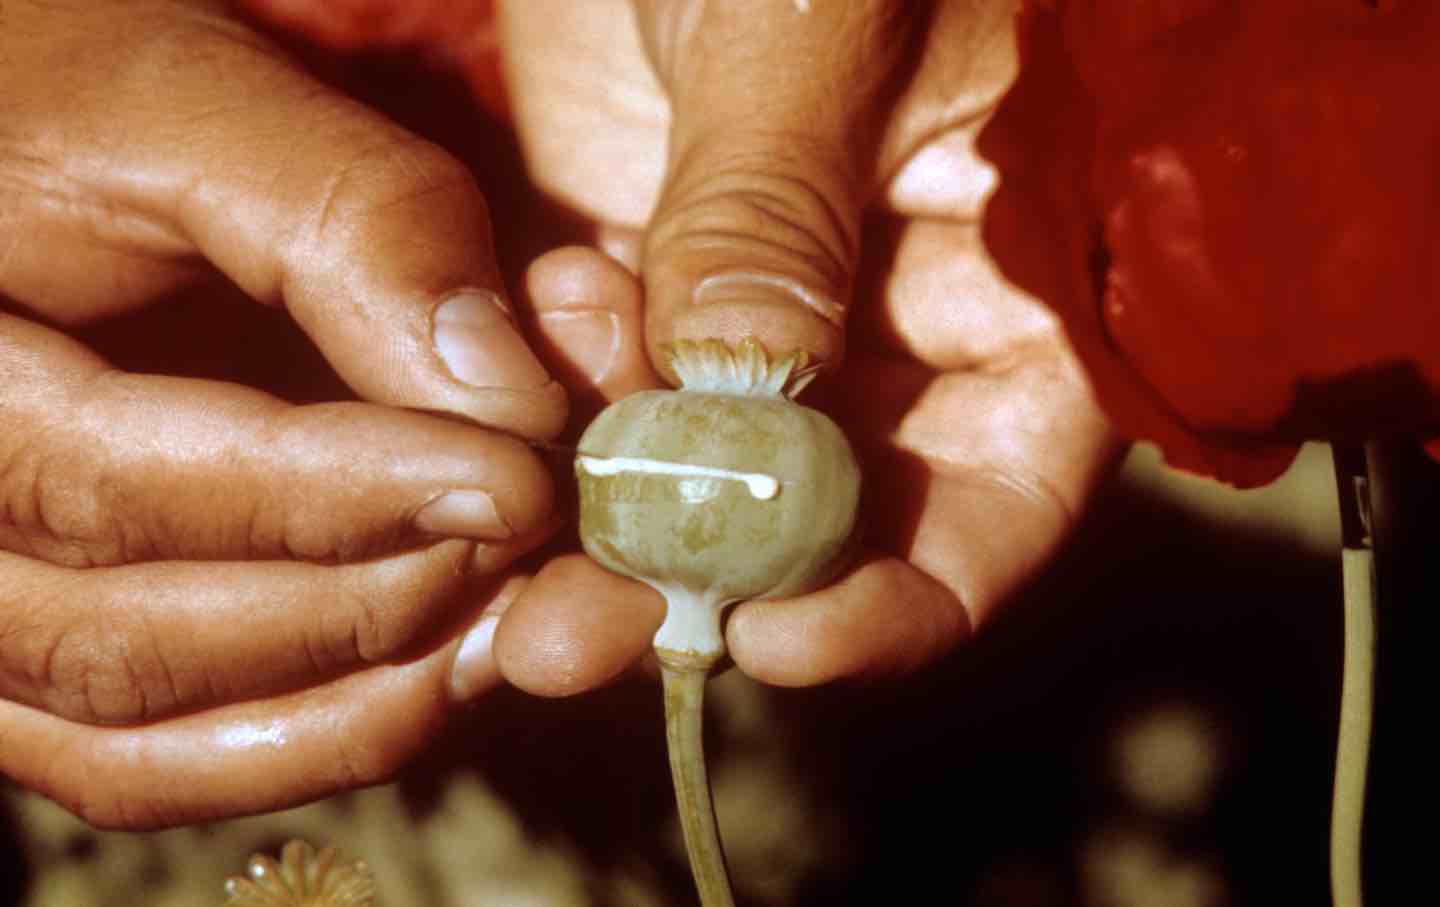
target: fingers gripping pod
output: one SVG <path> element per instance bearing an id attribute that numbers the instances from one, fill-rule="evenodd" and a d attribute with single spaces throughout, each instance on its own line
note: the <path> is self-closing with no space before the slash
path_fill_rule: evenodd
<path id="1" fill-rule="evenodd" d="M 856 518 L 861 473 L 845 436 L 826 415 L 792 401 L 813 375 L 802 353 L 773 360 L 757 342 L 747 339 L 734 348 L 717 341 L 678 343 L 667 352 L 683 385 L 677 390 L 640 392 L 604 410 L 581 437 L 575 466 L 580 490 L 580 534 L 586 552 L 608 569 L 651 585 L 666 599 L 666 618 L 653 640 L 663 677 L 670 760 L 685 841 L 704 907 L 733 904 L 703 761 L 701 710 L 705 677 L 726 651 L 720 622 L 725 608 L 742 600 L 784 597 L 812 591 L 832 578 L 844 560 Z"/>

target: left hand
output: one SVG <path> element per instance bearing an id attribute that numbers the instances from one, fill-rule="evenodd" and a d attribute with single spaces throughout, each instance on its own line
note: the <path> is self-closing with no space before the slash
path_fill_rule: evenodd
<path id="1" fill-rule="evenodd" d="M 63 804 L 95 825 L 137 829 L 275 809 L 383 779 L 435 737 L 451 709 L 497 684 L 482 614 L 502 607 L 516 587 L 508 568 L 553 529 L 551 476 L 521 437 L 548 438 L 564 426 L 567 400 L 508 317 L 484 199 L 470 171 L 450 154 L 328 86 L 219 0 L 5 0 L 0 27 L 0 531 L 0 774 Z M 360 399 L 304 406 L 270 392 L 277 376 L 289 391 L 314 380 Z M 272 345 L 253 315 L 263 304 L 306 341 Z"/>

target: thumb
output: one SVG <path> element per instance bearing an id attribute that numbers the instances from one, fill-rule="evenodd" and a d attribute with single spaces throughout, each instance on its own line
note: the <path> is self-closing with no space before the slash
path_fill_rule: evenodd
<path id="1" fill-rule="evenodd" d="M 882 115 L 904 47 L 908 18 L 903 3 L 892 0 L 739 0 L 723 3 L 696 3 L 685 0 L 636 0 L 640 31 L 672 107 L 666 181 L 646 237 L 643 264 L 651 357 L 667 371 L 658 347 L 678 339 L 712 337 L 732 341 L 753 335 L 775 353 L 801 349 L 833 368 L 842 357 L 844 324 L 858 257 L 861 212 L 872 191 Z"/>

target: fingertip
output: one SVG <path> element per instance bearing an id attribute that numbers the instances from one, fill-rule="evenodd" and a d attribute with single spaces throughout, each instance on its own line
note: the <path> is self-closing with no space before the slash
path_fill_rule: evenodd
<path id="1" fill-rule="evenodd" d="M 527 271 L 525 286 L 536 321 L 537 344 L 548 363 L 577 398 L 576 422 L 582 422 L 607 402 L 659 383 L 644 349 L 642 289 L 637 278 L 618 261 L 593 248 L 573 246 L 557 249 L 536 260 Z"/>
<path id="2" fill-rule="evenodd" d="M 830 370 L 838 367 L 844 352 L 843 307 L 790 280 L 750 274 L 738 274 L 700 280 L 690 302 L 656 309 L 649 326 L 649 340 L 652 358 L 672 382 L 676 381 L 663 350 L 678 340 L 718 339 L 733 345 L 748 338 L 757 340 L 775 356 L 803 350 L 810 361 Z"/>
<path id="3" fill-rule="evenodd" d="M 678 340 L 719 339 L 733 344 L 750 337 L 778 356 L 803 351 L 812 360 L 833 368 L 842 357 L 844 325 L 854 283 L 862 193 L 834 155 L 779 149 L 773 132 L 761 130 L 696 140 L 696 149 L 681 155 L 647 233 L 643 261 L 648 340 L 653 359 L 662 371 L 670 372 L 662 348 Z M 801 147 L 828 146 L 828 141 L 800 142 Z"/>
<path id="4" fill-rule="evenodd" d="M 494 636 L 501 618 L 531 579 L 526 575 L 513 574 L 499 580 L 480 615 L 465 632 L 455 651 L 449 677 L 449 693 L 452 700 L 458 703 L 470 702 L 504 682 L 496 664 L 494 653 Z"/>
<path id="5" fill-rule="evenodd" d="M 915 20 L 897 0 L 829 4 L 799 16 L 789 4 L 763 3 L 708 4 L 689 12 L 682 28 L 669 14 L 641 15 L 640 23 L 670 101 L 669 170 L 647 232 L 642 259 L 652 354 L 676 340 L 717 338 L 730 343 L 753 337 L 775 355 L 802 351 L 831 369 L 843 356 L 843 331 L 858 265 L 863 212 L 876 193 L 881 171 L 877 151 L 895 98 L 887 89 L 907 47 L 906 33 Z"/>
<path id="6" fill-rule="evenodd" d="M 542 313 L 589 307 L 599 302 L 616 311 L 638 312 L 640 306 L 639 287 L 632 273 L 622 264 L 599 250 L 585 246 L 565 246 L 548 252 L 536 259 L 527 270 L 526 285 L 537 313 Z"/>
<path id="7" fill-rule="evenodd" d="M 555 437 L 564 427 L 568 414 L 568 399 L 562 385 L 554 379 L 537 356 L 515 322 L 513 306 L 498 292 L 481 288 L 466 288 L 448 294 L 431 308 L 429 342 L 435 358 L 421 365 L 434 367 L 434 374 L 446 387 L 441 397 L 458 413 L 482 424 L 501 428 L 526 437 L 544 439 Z"/>
<path id="8" fill-rule="evenodd" d="M 876 558 L 866 561 L 835 584 L 810 595 L 792 599 L 746 602 L 734 609 L 725 632 L 733 661 L 744 673 L 766 684 L 791 687 L 812 686 L 844 678 L 886 676 L 908 673 L 937 658 L 971 635 L 971 622 L 965 608 L 942 584 L 896 558 Z"/>
<path id="9" fill-rule="evenodd" d="M 37 710 L 0 700 L 0 724 L 15 733 L 0 750 L 0 772 L 54 800 L 97 829 L 145 831 L 279 810 L 391 777 L 440 732 L 451 710 L 445 688 L 450 652 L 443 648 L 411 662 L 383 665 L 356 672 L 325 685 L 191 713 L 156 723 L 104 728 L 79 725 Z"/>
<path id="10" fill-rule="evenodd" d="M 574 695 L 607 684 L 650 651 L 651 641 L 664 616 L 664 605 L 658 594 L 639 583 L 608 572 L 583 555 L 560 557 L 546 564 L 505 613 L 495 632 L 493 647 L 495 661 L 503 677 L 513 685 L 534 695 L 553 697 Z"/>
<path id="11" fill-rule="evenodd" d="M 496 434 L 486 438 L 484 464 L 477 466 L 482 472 L 481 480 L 487 494 L 495 500 L 497 510 L 514 534 L 510 542 L 535 540 L 553 530 L 556 492 L 553 476 L 545 463 L 528 444 L 512 437 Z"/>

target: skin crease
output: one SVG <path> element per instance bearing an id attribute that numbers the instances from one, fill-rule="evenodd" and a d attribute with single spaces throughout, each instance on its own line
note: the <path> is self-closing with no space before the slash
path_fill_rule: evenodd
<path id="1" fill-rule="evenodd" d="M 632 21 L 623 2 L 499 4 L 517 124 L 537 182 L 594 221 L 607 251 L 639 267 L 636 275 L 586 249 L 556 251 L 531 267 L 528 286 L 545 336 L 558 348 L 574 330 L 603 355 L 579 348 L 580 360 L 604 373 L 595 396 L 612 399 L 654 384 L 643 351 L 677 338 L 757 334 L 773 348 L 801 346 L 826 361 L 833 373 L 805 398 L 831 412 L 856 445 L 865 469 L 869 550 L 834 586 L 800 599 L 742 604 L 732 611 L 726 635 L 735 664 L 761 681 L 793 685 L 905 670 L 947 651 L 1053 553 L 1115 449 L 1052 315 L 997 275 L 978 236 L 979 206 L 994 176 L 973 154 L 972 141 L 1014 72 L 1010 5 L 939 3 L 931 17 L 898 15 L 899 6 L 871 5 L 869 29 L 851 19 L 863 4 L 819 4 L 803 19 L 775 10 L 772 30 L 745 31 L 746 4 L 643 4 Z M 574 557 L 549 563 L 501 621 L 495 640 L 497 663 L 510 682 L 537 693 L 562 696 L 601 684 L 645 654 L 663 610 L 656 594 Z M 849 352 L 843 323 L 827 320 L 793 295 L 752 283 L 734 298 L 693 298 L 693 288 L 711 274 L 736 272 L 782 276 L 846 309 Z M 592 596 L 652 601 L 649 620 L 595 634 Z M 753 77 L 740 102 L 709 96 L 715 72 L 741 70 Z M 749 127 L 753 109 L 781 112 L 801 133 Z M 696 123 L 665 115 L 689 98 L 716 117 Z M 751 194 L 711 206 L 714 174 Z M 906 42 L 914 57 L 877 57 L 872 43 Z M 577 143 L 568 139 L 575 121 L 608 142 Z M 848 140 L 855 131 L 878 136 L 869 149 Z M 577 84 L 569 66 L 604 74 Z M 620 161 L 629 180 L 604 177 Z M 736 218 L 746 225 L 743 234 L 721 230 Z M 825 61 L 817 73 L 802 65 L 812 55 Z M 827 111 L 837 96 L 853 107 Z"/>
<path id="2" fill-rule="evenodd" d="M 553 531 L 551 477 L 516 435 L 550 436 L 565 420 L 565 399 L 496 309 L 476 340 L 493 365 L 483 388 L 457 380 L 432 344 L 432 310 L 457 288 L 503 289 L 492 255 L 485 204 L 470 174 L 451 156 L 322 85 L 218 3 L 5 3 L 0 43 L 0 373 L 0 707 L 0 771 L 101 826 L 144 828 L 277 808 L 385 777 L 436 733 L 450 707 L 446 686 L 463 630 L 487 609 L 501 610 L 517 590 L 501 571 Z M 282 307 L 365 401 L 295 406 L 255 388 L 183 377 L 125 374 L 66 332 L 188 292 L 215 309 L 189 325 L 195 346 L 227 318 L 222 275 L 259 303 Z M 450 490 L 489 494 L 492 512 L 439 535 L 415 520 L 423 506 Z M 465 421 L 421 415 L 404 407 L 446 412 Z"/>
<path id="3" fill-rule="evenodd" d="M 550 557 L 531 580 L 510 567 L 555 529 L 554 490 L 541 464 L 515 437 L 552 437 L 566 420 L 566 399 L 493 311 L 476 325 L 485 386 L 459 381 L 433 344 L 434 308 L 461 287 L 505 293 L 491 246 L 491 216 L 472 176 L 455 158 L 319 82 L 222 4 L 171 0 L 47 4 L 8 0 L 0 43 L 0 564 L 0 771 L 101 826 L 148 828 L 278 808 L 389 777 L 440 731 L 455 703 L 447 685 L 463 636 L 483 615 L 494 630 L 494 662 L 482 651 L 467 696 L 505 679 L 534 692 L 560 696 L 603 684 L 642 659 L 661 614 L 654 594 L 571 553 Z M 606 401 L 659 383 L 649 353 L 671 338 L 754 334 L 773 349 L 805 347 L 830 368 L 806 398 L 840 420 L 867 466 L 868 548 L 836 586 L 806 598 L 740 606 L 727 627 L 736 665 L 761 680 L 792 685 L 908 669 L 946 652 L 1050 558 L 1117 449 L 1053 317 L 997 274 L 979 238 L 979 205 L 994 179 L 971 142 L 1014 73 L 1010 4 L 817 3 L 801 18 L 790 0 L 717 3 L 548 0 L 499 4 L 515 124 L 535 183 L 580 219 L 596 246 L 560 248 L 532 263 L 514 305 L 548 371 L 569 388 L 575 426 Z M 359 401 L 295 406 L 256 387 L 121 371 L 71 336 L 90 324 L 186 293 L 223 297 L 227 283 L 293 319 Z M 456 490 L 488 493 L 494 513 L 436 534 L 414 515 L 437 495 Z"/>

